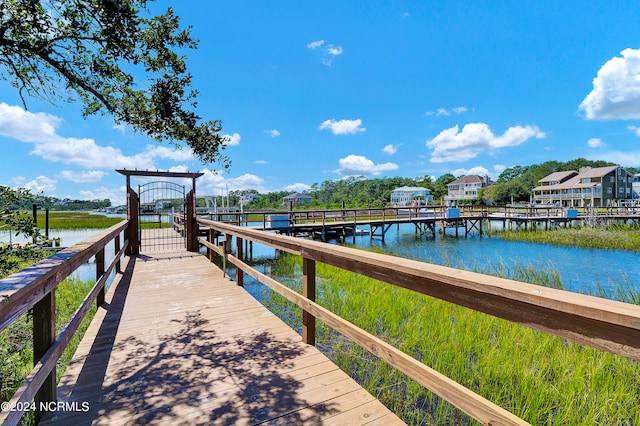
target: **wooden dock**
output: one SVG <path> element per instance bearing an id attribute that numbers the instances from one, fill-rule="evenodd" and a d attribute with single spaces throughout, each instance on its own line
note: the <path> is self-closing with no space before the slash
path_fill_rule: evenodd
<path id="1" fill-rule="evenodd" d="M 404 423 L 314 347 L 303 343 L 299 335 L 228 278 L 204 256 L 193 253 L 176 253 L 143 255 L 129 258 L 125 272 L 109 289 L 104 307 L 99 309 L 58 386 L 58 400 L 75 409 L 46 414 L 41 424 L 185 424 L 372 424 L 388 425 Z"/>

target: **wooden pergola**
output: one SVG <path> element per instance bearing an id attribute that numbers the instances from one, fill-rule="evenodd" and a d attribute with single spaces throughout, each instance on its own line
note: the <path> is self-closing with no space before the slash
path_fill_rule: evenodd
<path id="1" fill-rule="evenodd" d="M 135 255 L 139 254 L 139 238 L 137 226 L 138 222 L 139 199 L 138 195 L 131 186 L 131 176 L 144 177 L 175 178 L 187 178 L 192 180 L 192 188 L 186 195 L 186 216 L 185 220 L 186 230 L 186 249 L 189 251 L 197 250 L 198 246 L 197 241 L 197 234 L 198 226 L 196 220 L 196 179 L 205 174 L 200 172 L 195 173 L 189 172 L 178 172 L 139 170 L 117 169 L 116 172 L 126 176 L 127 196 L 127 217 L 129 224 L 126 233 L 129 244 L 126 255 Z"/>

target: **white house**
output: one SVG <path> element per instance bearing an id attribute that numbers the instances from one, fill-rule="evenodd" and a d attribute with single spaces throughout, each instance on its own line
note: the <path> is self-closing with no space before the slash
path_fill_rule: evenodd
<path id="1" fill-rule="evenodd" d="M 406 206 L 414 204 L 429 204 L 433 202 L 433 197 L 429 189 L 421 187 L 409 187 L 405 186 L 394 189 L 391 193 L 390 200 L 391 204 L 398 206 Z"/>
<path id="2" fill-rule="evenodd" d="M 448 184 L 448 193 L 445 197 L 445 205 L 450 206 L 456 205 L 461 201 L 469 201 L 476 200 L 478 197 L 480 189 L 494 184 L 494 182 L 490 180 L 488 176 L 472 175 L 466 175 Z"/>
<path id="3" fill-rule="evenodd" d="M 300 204 L 304 204 L 309 203 L 312 201 L 312 197 L 306 194 L 300 193 L 294 193 L 283 198 L 282 204 L 286 206 Z"/>

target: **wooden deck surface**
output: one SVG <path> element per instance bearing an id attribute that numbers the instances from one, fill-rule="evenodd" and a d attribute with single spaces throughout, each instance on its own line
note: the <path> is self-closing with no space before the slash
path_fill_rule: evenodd
<path id="1" fill-rule="evenodd" d="M 44 418 L 41 424 L 112 424 L 116 425 L 139 424 L 222 424 L 239 425 L 264 423 L 282 425 L 330 424 L 343 425 L 370 424 L 388 425 L 405 424 L 315 348 L 302 343 L 300 336 L 233 282 L 222 276 L 222 272 L 200 254 L 184 253 L 145 255 L 131 258 L 121 279 L 114 283 L 108 292 L 106 309 L 99 310 L 58 386 L 58 400 L 77 404 L 79 410 L 57 412 Z"/>

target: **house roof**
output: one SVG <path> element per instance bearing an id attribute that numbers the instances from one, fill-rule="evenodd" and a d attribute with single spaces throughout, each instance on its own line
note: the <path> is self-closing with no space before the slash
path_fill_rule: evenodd
<path id="1" fill-rule="evenodd" d="M 467 175 L 449 183 L 448 185 L 464 184 L 475 183 L 484 183 L 486 178 L 479 175 L 472 174 L 474 175 Z M 489 184 L 493 184 L 496 182 L 494 182 L 487 177 L 488 183 Z"/>
<path id="2" fill-rule="evenodd" d="M 571 171 L 564 171 L 556 172 L 552 173 L 545 177 L 539 180 L 540 183 L 545 182 L 561 182 L 577 174 L 578 174 L 578 172 L 574 170 L 569 170 Z"/>
<path id="3" fill-rule="evenodd" d="M 307 198 L 311 199 L 312 197 L 306 194 L 300 193 L 295 193 L 284 197 L 283 199 L 286 200 L 292 199 Z"/>
<path id="4" fill-rule="evenodd" d="M 405 186 L 394 189 L 392 192 L 401 191 L 407 191 L 405 192 L 412 191 L 425 191 L 429 192 L 431 191 L 427 188 L 421 187 L 412 187 Z"/>
<path id="5" fill-rule="evenodd" d="M 586 168 L 583 172 L 583 170 L 577 175 L 581 178 L 594 177 L 602 177 L 617 169 L 620 166 L 607 166 L 606 167 L 590 168 Z"/>

